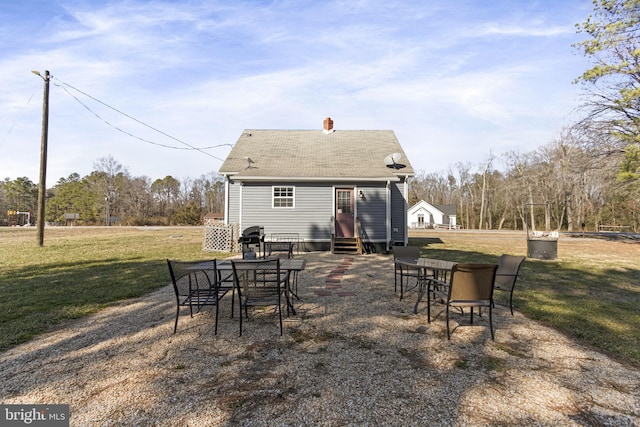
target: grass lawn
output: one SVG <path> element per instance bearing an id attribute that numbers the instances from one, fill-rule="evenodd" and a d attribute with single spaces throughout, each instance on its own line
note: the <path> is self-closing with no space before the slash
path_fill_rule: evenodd
<path id="1" fill-rule="evenodd" d="M 169 281 L 165 258 L 189 260 L 228 256 L 220 253 L 206 253 L 201 250 L 205 231 L 200 227 L 158 228 L 115 227 L 107 228 L 46 228 L 44 248 L 37 246 L 36 229 L 0 228 L 0 352 L 30 339 L 66 319 L 75 318 L 94 312 L 116 301 L 139 296 L 166 285 Z M 515 309 L 621 361 L 640 366 L 640 244 L 616 242 L 603 239 L 562 237 L 558 245 L 558 259 L 553 261 L 527 259 L 523 265 L 515 295 Z M 526 255 L 526 236 L 522 233 L 445 231 L 410 232 L 410 244 L 420 246 L 423 256 L 462 262 L 495 262 L 501 253 Z M 502 294 L 496 297 L 504 303 L 508 295 Z"/>
<path id="2" fill-rule="evenodd" d="M 0 352 L 30 339 L 65 319 L 76 318 L 96 311 L 115 301 L 139 296 L 168 284 L 170 280 L 166 262 L 167 258 L 191 260 L 227 256 L 227 254 L 202 252 L 204 229 L 200 227 L 161 228 L 94 227 L 67 227 L 63 228 L 45 228 L 44 247 L 38 247 L 35 228 L 0 228 L 0 337 Z"/>

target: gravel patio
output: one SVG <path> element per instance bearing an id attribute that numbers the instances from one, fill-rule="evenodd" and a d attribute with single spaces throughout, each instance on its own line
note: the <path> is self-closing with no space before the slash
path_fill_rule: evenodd
<path id="1" fill-rule="evenodd" d="M 190 318 L 187 309 L 179 321 L 177 334 L 173 334 L 175 299 L 170 285 L 142 298 L 126 301 L 85 318 L 67 323 L 45 335 L 0 354 L 0 401 L 4 403 L 70 404 L 72 426 L 316 426 L 441 426 L 526 425 L 549 426 L 640 426 L 640 371 L 581 346 L 555 331 L 498 305 L 494 313 L 496 340 L 491 341 L 485 316 L 469 327 L 467 318 L 456 317 L 461 323 L 448 342 L 443 308 L 436 307 L 437 318 L 429 325 L 424 304 L 414 316 L 415 290 L 400 301 L 393 288 L 392 255 L 339 256 L 326 253 L 306 253 L 307 267 L 299 276 L 298 315 L 286 318 L 284 336 L 280 338 L 276 315 L 270 310 L 251 313 L 242 337 L 238 337 L 238 319 L 230 317 L 230 300 L 228 295 L 221 306 L 218 336 L 213 334 L 213 312 L 209 310 Z"/>

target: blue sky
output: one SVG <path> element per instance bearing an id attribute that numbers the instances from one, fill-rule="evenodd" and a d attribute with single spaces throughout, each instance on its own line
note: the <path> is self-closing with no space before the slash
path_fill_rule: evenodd
<path id="1" fill-rule="evenodd" d="M 270 1 L 172 0 L 145 1 L 3 0 L 0 9 L 0 68 L 4 77 L 0 95 L 0 179 L 25 176 L 38 183 L 43 81 L 30 71 L 51 72 L 47 187 L 72 173 L 89 174 L 99 158 L 111 156 L 134 176 L 196 178 L 216 171 L 244 129 L 321 129 L 324 117 L 332 117 L 335 129 L 393 129 L 416 172 L 439 172 L 458 162 L 476 165 L 510 151 L 530 151 L 557 138 L 562 128 L 573 122 L 581 88 L 571 82 L 590 65 L 571 45 L 585 36 L 575 33 L 575 23 L 583 22 L 592 11 L 591 0 L 497 1 L 282 0 Z"/>

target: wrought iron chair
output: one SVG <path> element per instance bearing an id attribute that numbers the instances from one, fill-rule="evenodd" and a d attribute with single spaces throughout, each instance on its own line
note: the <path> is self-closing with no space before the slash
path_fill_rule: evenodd
<path id="1" fill-rule="evenodd" d="M 265 257 L 272 257 L 276 256 L 280 257 L 293 258 L 293 252 L 294 244 L 293 242 L 277 241 L 270 241 L 265 243 Z"/>
<path id="2" fill-rule="evenodd" d="M 517 278 L 518 278 L 520 269 L 525 259 L 525 256 L 517 256 L 504 254 L 499 257 L 494 286 L 495 291 L 496 290 L 509 292 L 509 305 L 512 316 L 513 316 L 513 294 Z"/>
<path id="3" fill-rule="evenodd" d="M 283 294 L 288 308 L 288 291 L 289 273 L 280 269 L 280 258 L 273 258 L 271 259 L 245 260 L 232 260 L 233 272 L 235 287 L 238 297 L 240 308 L 239 335 L 242 336 L 243 324 L 242 310 L 244 309 L 244 315 L 248 319 L 248 307 L 253 306 L 275 306 L 278 312 L 280 328 L 280 335 L 283 335 L 282 310 L 282 302 Z"/>
<path id="4" fill-rule="evenodd" d="M 191 318 L 193 315 L 195 306 L 196 312 L 200 312 L 204 306 L 215 306 L 215 328 L 214 333 L 217 334 L 218 313 L 219 309 L 219 302 L 230 289 L 229 287 L 224 287 L 220 286 L 216 265 L 216 260 L 186 261 L 179 261 L 167 259 L 168 267 L 176 297 L 177 306 L 176 315 L 174 326 L 174 333 L 176 333 L 180 311 L 181 307 L 189 306 Z"/>
<path id="5" fill-rule="evenodd" d="M 433 286 L 430 291 L 435 298 L 442 298 L 446 306 L 446 318 L 448 339 L 451 339 L 450 320 L 450 308 L 459 308 L 464 315 L 463 307 L 471 307 L 470 319 L 470 323 L 473 324 L 474 314 L 474 308 L 478 308 L 487 307 L 489 312 L 489 326 L 491 334 L 491 338 L 495 340 L 493 325 L 492 311 L 493 303 L 493 287 L 497 266 L 493 264 L 456 264 L 451 271 L 450 280 L 445 292 Z"/>

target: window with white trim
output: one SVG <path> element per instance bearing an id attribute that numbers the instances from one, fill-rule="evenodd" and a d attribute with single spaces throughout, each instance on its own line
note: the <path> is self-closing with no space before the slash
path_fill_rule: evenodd
<path id="1" fill-rule="evenodd" d="M 273 208 L 293 208 L 294 206 L 295 187 L 291 186 L 272 186 L 272 204 Z"/>

